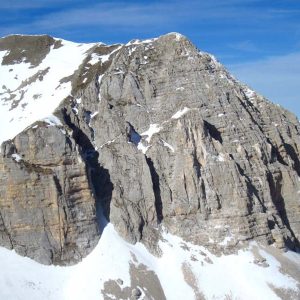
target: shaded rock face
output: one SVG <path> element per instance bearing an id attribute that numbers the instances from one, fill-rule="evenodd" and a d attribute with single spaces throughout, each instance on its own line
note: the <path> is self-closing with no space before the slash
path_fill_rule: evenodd
<path id="1" fill-rule="evenodd" d="M 63 101 L 55 113 L 63 124 L 62 128 L 40 124 L 24 131 L 12 140 L 3 144 L 0 166 L 1 196 L 1 244 L 44 263 L 71 263 L 88 254 L 99 239 L 96 210 L 113 224 L 122 237 L 133 243 L 141 241 L 152 251 L 159 253 L 157 246 L 161 226 L 187 240 L 204 245 L 216 251 L 232 251 L 243 241 L 255 239 L 280 247 L 299 248 L 300 228 L 300 126 L 295 116 L 265 99 L 234 79 L 212 56 L 199 51 L 182 35 L 170 34 L 145 42 L 132 42 L 125 45 L 95 47 L 94 53 L 108 53 L 108 58 L 92 66 L 87 59 L 72 76 L 73 90 L 70 96 Z M 16 153 L 23 159 L 16 162 Z"/>

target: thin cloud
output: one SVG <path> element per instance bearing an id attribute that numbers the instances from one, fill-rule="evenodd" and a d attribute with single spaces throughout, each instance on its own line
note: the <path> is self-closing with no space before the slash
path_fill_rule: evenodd
<path id="1" fill-rule="evenodd" d="M 271 9 L 270 12 L 272 13 L 285 15 L 286 14 L 298 14 L 300 13 L 300 9 Z"/>
<path id="2" fill-rule="evenodd" d="M 85 9 L 77 9 L 48 15 L 45 17 L 35 22 L 36 25 L 47 29 L 52 28 L 67 27 L 75 25 L 82 25 L 84 26 L 91 25 L 120 26 L 132 26 L 136 27 L 148 25 L 156 23 L 161 23 L 161 21 L 169 20 L 169 16 L 164 16 L 164 12 L 166 12 L 166 7 L 160 6 L 160 11 L 158 11 L 152 6 L 150 10 L 147 6 L 129 5 L 121 7 L 113 5 L 98 5 Z"/>
<path id="3" fill-rule="evenodd" d="M 165 26 L 167 31 L 172 26 L 178 26 L 193 23 L 199 26 L 204 25 L 224 22 L 238 24 L 260 24 L 273 16 L 267 11 L 260 10 L 250 5 L 259 1 L 257 0 L 216 0 L 211 2 L 187 1 L 165 1 L 145 3 L 137 2 L 133 3 L 116 1 L 112 2 L 104 2 L 97 4 L 92 1 L 80 8 L 81 1 L 76 1 L 78 8 L 72 9 L 73 5 L 58 11 L 49 13 L 41 17 L 37 16 L 33 16 L 32 21 L 2 28 L 2 32 L 6 33 L 19 28 L 18 32 L 34 30 L 47 31 L 62 29 L 74 26 L 101 26 L 102 28 L 117 27 L 124 29 L 140 28 L 141 30 L 161 27 Z M 32 1 L 27 4 L 18 0 L 14 5 L 25 6 L 44 6 L 45 1 Z M 58 4 L 57 1 L 46 1 L 47 3 Z M 3 5 L 9 7 L 8 3 Z"/>
<path id="4" fill-rule="evenodd" d="M 228 45 L 233 49 L 246 52 L 257 52 L 261 51 L 261 49 L 255 45 L 252 41 L 246 40 L 245 41 L 241 41 L 237 43 L 232 44 Z"/>
<path id="5" fill-rule="evenodd" d="M 28 1 L 20 0 L 14 0 L 12 1 L 4 1 L 0 2 L 0 9 L 7 10 L 23 10 L 41 8 L 55 7 L 57 4 L 62 4 L 71 3 L 75 1 L 69 0 L 50 0 L 52 1 L 44 0 L 26 0 Z"/>

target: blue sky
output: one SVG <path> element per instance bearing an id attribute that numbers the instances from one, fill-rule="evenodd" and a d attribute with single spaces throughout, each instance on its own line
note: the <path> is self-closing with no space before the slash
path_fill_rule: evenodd
<path id="1" fill-rule="evenodd" d="M 79 42 L 88 42 L 101 41 L 107 43 L 126 42 L 134 38 L 145 38 L 154 37 L 168 32 L 177 31 L 187 36 L 200 49 L 212 53 L 239 79 L 245 82 L 274 102 L 286 107 L 300 116 L 300 0 L 217 0 L 203 1 L 199 0 L 173 1 L 164 0 L 156 1 L 144 1 L 48 0 L 0 0 L 0 36 L 16 33 L 27 34 L 47 34 Z"/>

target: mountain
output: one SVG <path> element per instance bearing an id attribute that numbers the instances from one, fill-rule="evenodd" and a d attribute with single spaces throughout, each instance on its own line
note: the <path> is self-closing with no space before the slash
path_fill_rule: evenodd
<path id="1" fill-rule="evenodd" d="M 142 41 L 134 40 L 124 45 L 78 44 L 46 36 L 8 36 L 0 39 L 1 78 L 0 103 L 1 128 L 0 189 L 0 246 L 0 258 L 2 269 L 0 277 L 0 296 L 5 299 L 134 299 L 297 299 L 300 294 L 300 260 L 298 255 L 300 232 L 300 124 L 293 114 L 269 101 L 232 77 L 212 55 L 200 51 L 185 37 L 177 33 L 171 33 L 158 38 Z"/>

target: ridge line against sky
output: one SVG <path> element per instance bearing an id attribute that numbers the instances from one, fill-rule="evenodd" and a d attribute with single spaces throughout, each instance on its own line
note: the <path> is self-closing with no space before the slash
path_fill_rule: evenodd
<path id="1" fill-rule="evenodd" d="M 189 0 L 183 1 L 175 0 L 133 1 L 59 0 L 0 1 L 0 36 L 17 33 L 22 34 L 46 34 L 78 42 L 91 42 L 100 41 L 108 44 L 120 42 L 124 43 L 135 38 L 143 39 L 157 36 L 174 31 L 184 34 L 200 49 L 212 53 L 239 79 L 245 82 L 274 102 L 280 104 L 300 116 L 299 92 L 300 82 L 300 0 L 219 0 L 203 1 Z"/>

